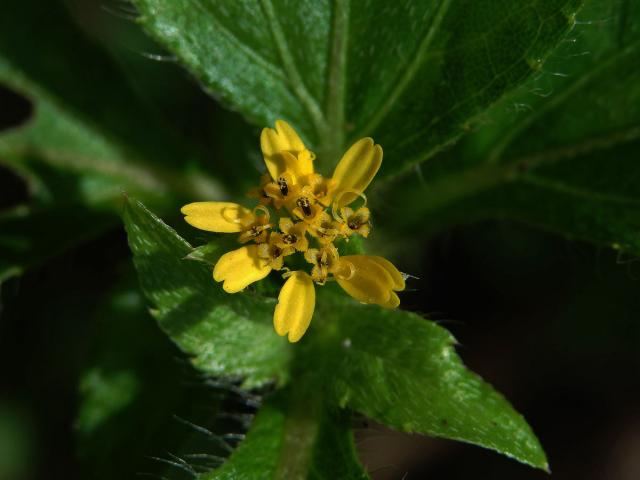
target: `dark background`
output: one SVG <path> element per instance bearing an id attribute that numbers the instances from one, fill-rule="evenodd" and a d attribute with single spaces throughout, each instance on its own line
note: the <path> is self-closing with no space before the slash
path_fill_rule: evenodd
<path id="1" fill-rule="evenodd" d="M 170 478 L 192 478 L 184 468 L 168 465 L 174 452 L 206 452 L 222 456 L 240 440 L 261 395 L 247 397 L 199 376 L 153 323 L 139 294 L 123 230 L 118 228 L 93 239 L 22 276 L 0 285 L 0 480 L 106 478 L 135 478 L 140 474 L 163 475 Z M 640 478 L 640 382 L 638 378 L 640 327 L 640 261 L 606 249 L 564 239 L 515 222 L 489 221 L 457 227 L 428 238 L 415 234 L 421 248 L 396 261 L 402 270 L 415 276 L 402 298 L 404 308 L 423 313 L 450 329 L 460 342 L 458 351 L 467 365 L 500 390 L 529 421 L 548 454 L 554 478 L 632 480 Z M 542 479 L 548 476 L 489 451 L 459 443 L 394 433 L 363 418 L 355 418 L 356 440 L 361 459 L 375 479 L 471 478 Z M 231 121 L 240 128 L 252 132 L 239 118 L 224 111 L 189 79 L 180 75 L 180 98 L 163 104 L 164 112 L 180 129 L 209 142 L 218 141 L 209 126 Z M 99 39 L 119 45 L 142 64 L 155 62 L 143 56 L 116 16 L 97 15 L 93 9 L 78 9 L 78 16 Z M 0 129 L 12 128 L 29 119 L 30 102 L 0 87 Z M 91 412 L 84 407 L 89 390 L 123 404 L 111 421 L 91 429 Z M 27 200 L 28 193 L 21 179 L 0 166 L 0 210 Z M 110 385 L 87 387 L 88 382 L 121 378 L 130 396 L 115 400 Z M 162 67 L 176 75 L 177 66 L 168 64 Z M 210 467 L 220 460 L 207 458 Z"/>

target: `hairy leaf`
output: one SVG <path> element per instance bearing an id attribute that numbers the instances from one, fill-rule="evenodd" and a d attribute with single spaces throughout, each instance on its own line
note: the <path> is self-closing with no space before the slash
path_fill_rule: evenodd
<path id="1" fill-rule="evenodd" d="M 524 419 L 504 398 L 478 376 L 466 369 L 454 349 L 455 340 L 447 330 L 415 314 L 396 310 L 386 310 L 376 306 L 364 306 L 335 296 L 323 295 L 319 301 L 318 323 L 322 323 L 323 331 L 312 330 L 311 334 L 324 337 L 317 345 L 315 355 L 307 354 L 306 359 L 313 358 L 320 364 L 309 371 L 323 371 L 328 390 L 340 406 L 352 408 L 381 423 L 406 432 L 414 432 L 472 443 L 496 451 L 530 465 L 544 469 L 548 468 L 546 457 L 537 439 Z"/>
<path id="2" fill-rule="evenodd" d="M 205 373 L 244 380 L 244 386 L 248 388 L 258 386 L 270 381 L 283 383 L 288 376 L 287 367 L 290 352 L 286 340 L 274 334 L 272 323 L 274 300 L 262 298 L 249 292 L 233 295 L 224 292 L 219 284 L 213 281 L 211 268 L 203 263 L 185 259 L 194 249 L 172 229 L 151 213 L 138 201 L 128 199 L 125 204 L 124 221 L 142 287 L 153 308 L 153 313 L 161 327 L 178 345 L 182 350 L 192 355 L 194 365 Z"/>
<path id="3" fill-rule="evenodd" d="M 278 118 L 289 120 L 320 153 L 319 161 L 333 166 L 346 146 L 361 137 L 372 136 L 386 149 L 382 175 L 392 175 L 426 159 L 461 136 L 490 104 L 539 69 L 560 38 L 572 27 L 579 0 L 531 0 L 512 2 L 441 0 L 436 2 L 328 1 L 251 0 L 240 2 L 212 2 L 204 0 L 133 0 L 141 12 L 140 22 L 159 42 L 175 53 L 209 90 L 260 126 L 270 125 Z"/>
<path id="4" fill-rule="evenodd" d="M 416 222 L 433 227 L 458 221 L 495 216 L 524 220 L 567 235 L 640 254 L 640 190 L 637 186 L 640 175 L 640 88 L 637 79 L 640 74 L 640 10 L 635 2 L 592 2 L 582 12 L 585 24 L 577 28 L 573 39 L 548 61 L 557 74 L 545 73 L 492 111 L 489 123 L 448 155 L 436 159 L 423 170 L 423 181 L 410 188 L 405 184 L 408 195 L 389 212 L 389 220 L 409 225 Z M 394 209 L 402 204 L 411 206 L 400 213 Z"/>

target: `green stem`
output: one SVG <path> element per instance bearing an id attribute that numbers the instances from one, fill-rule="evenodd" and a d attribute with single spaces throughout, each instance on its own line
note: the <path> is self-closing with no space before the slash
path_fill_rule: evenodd
<path id="1" fill-rule="evenodd" d="M 319 423 L 322 413 L 322 400 L 318 392 L 298 384 L 291 394 L 291 400 L 284 430 L 284 435 L 278 467 L 274 477 L 275 480 L 303 480 L 308 477 L 309 467 L 312 461 L 313 453 L 319 430 Z"/>

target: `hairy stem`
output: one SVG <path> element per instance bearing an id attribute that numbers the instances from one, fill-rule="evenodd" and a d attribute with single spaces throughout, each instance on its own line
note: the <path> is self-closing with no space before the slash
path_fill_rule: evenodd
<path id="1" fill-rule="evenodd" d="M 319 421 L 322 414 L 322 405 L 320 395 L 312 390 L 298 386 L 297 390 L 291 393 L 292 397 L 289 413 L 286 421 L 278 468 L 274 477 L 275 480 L 305 480 L 308 476 L 309 466 L 312 460 L 313 452 L 319 430 Z"/>

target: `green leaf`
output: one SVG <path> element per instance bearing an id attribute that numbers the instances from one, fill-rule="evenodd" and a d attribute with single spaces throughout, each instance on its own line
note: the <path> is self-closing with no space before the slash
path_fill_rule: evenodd
<path id="1" fill-rule="evenodd" d="M 352 435 L 350 430 L 347 416 L 338 412 L 325 412 L 311 397 L 296 405 L 283 400 L 284 394 L 278 398 L 272 399 L 262 407 L 245 439 L 222 467 L 210 473 L 199 476 L 200 480 L 320 480 L 329 479 L 364 480 L 368 477 L 356 459 Z M 312 395 L 319 398 L 315 391 Z"/>
<path id="2" fill-rule="evenodd" d="M 436 159 L 423 170 L 424 182 L 405 188 L 408 193 L 400 203 L 412 206 L 399 214 L 391 213 L 388 220 L 408 227 L 414 223 L 435 227 L 457 222 L 497 216 L 526 221 L 568 235 L 640 254 L 640 191 L 637 187 L 640 170 L 640 84 L 637 80 L 640 73 L 640 10 L 635 2 L 602 2 L 592 1 L 581 12 L 586 24 L 576 29 L 574 42 L 570 42 L 548 61 L 562 76 L 545 74 L 497 106 L 488 116 L 490 123 L 446 156 Z"/>
<path id="3" fill-rule="evenodd" d="M 237 239 L 232 236 L 226 235 L 215 235 L 215 240 L 195 248 L 185 257 L 187 259 L 202 262 L 213 267 L 221 256 L 228 251 L 237 248 Z"/>
<path id="4" fill-rule="evenodd" d="M 6 7 L 12 11 L 12 19 L 5 16 L 0 21 L 0 82 L 31 100 L 35 105 L 35 114 L 23 127 L 0 134 L 0 157 L 5 162 L 46 178 L 45 168 L 53 168 L 77 179 L 71 195 L 68 191 L 72 182 L 64 184 L 65 196 L 92 204 L 117 197 L 124 188 L 160 198 L 172 191 L 193 193 L 194 179 L 181 186 L 187 178 L 175 178 L 176 171 L 167 170 L 181 162 L 183 166 L 194 161 L 194 153 L 165 130 L 146 105 L 142 104 L 129 87 L 127 80 L 105 52 L 90 41 L 71 21 L 63 6 L 55 2 L 8 0 Z M 52 22 L 61 27 L 53 30 L 44 28 Z M 32 34 L 41 30 L 48 31 L 48 36 Z M 219 189 L 209 185 L 210 193 L 220 193 Z M 74 59 L 69 63 L 68 52 L 74 50 Z M 35 48 L 40 55 L 31 54 Z"/>
<path id="5" fill-rule="evenodd" d="M 198 157 L 195 152 L 173 136 L 128 86 L 128 81 L 102 49 L 92 43 L 73 23 L 61 4 L 53 2 L 7 0 L 4 5 L 13 14 L 0 17 L 0 83 L 31 101 L 35 110 L 31 119 L 16 128 L 0 132 L 0 161 L 26 179 L 32 202 L 19 208 L 20 216 L 6 214 L 0 222 L 3 236 L 17 238 L 29 234 L 21 248 L 32 245 L 23 255 L 2 260 L 0 278 L 13 274 L 111 225 L 116 224 L 123 190 L 139 196 L 157 207 L 174 209 L 186 198 L 195 195 L 205 198 L 220 197 L 222 188 L 196 168 Z M 41 220 L 59 218 L 64 211 L 76 211 L 68 218 L 79 218 L 82 212 L 96 211 L 94 220 L 89 214 L 76 223 L 64 222 L 65 235 L 41 235 L 45 231 L 63 233 L 62 226 Z M 111 212 L 110 221 L 104 223 L 105 212 Z M 41 230 L 23 223 L 39 224 Z"/>
<path id="6" fill-rule="evenodd" d="M 179 58 L 211 92 L 259 126 L 271 125 L 278 117 L 290 121 L 320 154 L 318 159 L 329 167 L 337 162 L 345 147 L 360 137 L 373 136 L 386 150 L 381 176 L 393 175 L 427 159 L 465 133 L 488 106 L 540 69 L 559 39 L 572 28 L 579 0 L 530 0 L 497 4 L 487 1 L 442 0 L 438 2 L 352 2 L 340 0 L 329 2 L 268 0 L 236 2 L 211 2 L 203 0 L 133 0 L 141 13 L 140 21 L 149 33 Z"/>
<path id="7" fill-rule="evenodd" d="M 215 251 L 213 243 L 195 250 L 173 231 L 136 201 L 128 200 L 125 207 L 124 219 L 143 289 L 154 307 L 154 313 L 160 325 L 183 350 L 195 356 L 194 365 L 209 374 L 245 378 L 244 387 L 258 386 L 271 379 L 284 383 L 289 377 L 290 354 L 295 353 L 294 385 L 300 382 L 311 385 L 320 402 L 326 400 L 340 406 L 353 408 L 378 421 L 398 429 L 465 441 L 496 450 L 533 466 L 547 468 L 545 456 L 537 440 L 524 420 L 505 399 L 463 365 L 453 349 L 454 340 L 446 330 L 414 314 L 358 305 L 341 292 L 340 297 L 320 291 L 311 330 L 295 350 L 273 332 L 271 322 L 274 300 L 260 297 L 251 291 L 235 295 L 226 294 L 212 281 L 208 255 Z M 187 258 L 195 252 L 207 262 L 194 261 Z"/>
<path id="8" fill-rule="evenodd" d="M 154 308 L 153 312 L 160 326 L 181 349 L 194 356 L 193 363 L 198 369 L 213 375 L 243 379 L 245 388 L 255 387 L 271 381 L 284 384 L 288 376 L 287 366 L 290 352 L 287 340 L 274 334 L 272 323 L 274 300 L 262 298 L 250 292 L 242 294 L 231 295 L 223 291 L 220 285 L 213 281 L 211 266 L 185 258 L 194 249 L 174 231 L 144 207 L 141 203 L 127 198 L 124 211 L 124 222 L 143 290 Z"/>
<path id="9" fill-rule="evenodd" d="M 376 306 L 364 306 L 347 299 L 324 294 L 318 301 L 318 310 L 310 336 L 319 335 L 318 344 L 305 354 L 306 361 L 313 363 L 304 367 L 310 372 L 322 371 L 324 384 L 340 407 L 349 407 L 381 423 L 406 432 L 414 432 L 471 443 L 491 449 L 535 467 L 548 469 L 546 457 L 537 439 L 524 419 L 504 398 L 478 376 L 466 369 L 454 349 L 455 340 L 447 330 L 415 314 L 396 310 L 386 310 Z"/>

